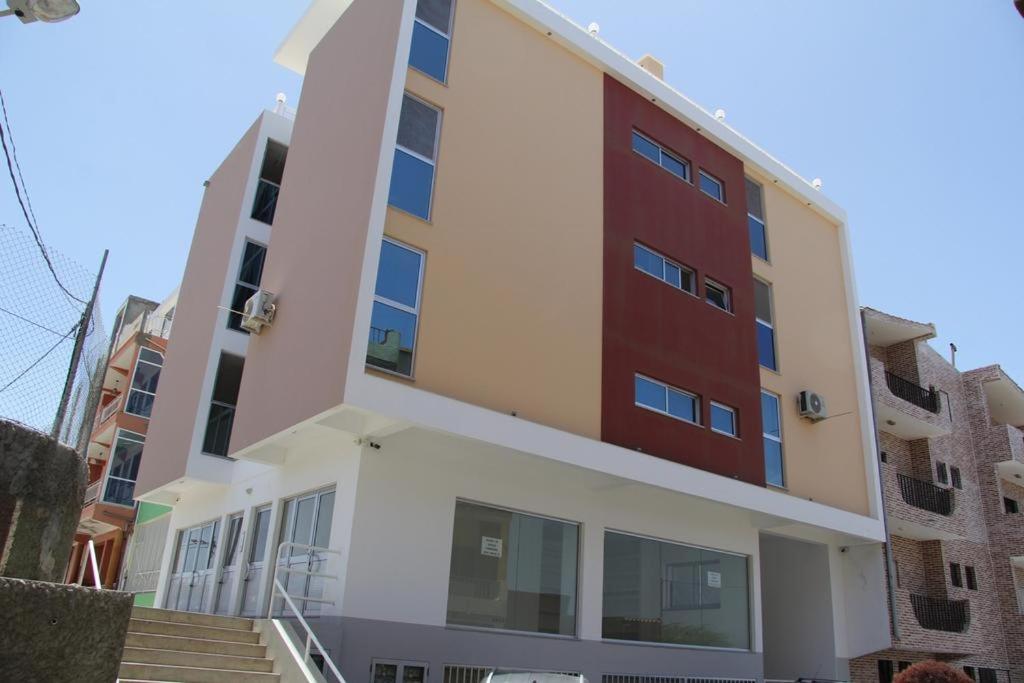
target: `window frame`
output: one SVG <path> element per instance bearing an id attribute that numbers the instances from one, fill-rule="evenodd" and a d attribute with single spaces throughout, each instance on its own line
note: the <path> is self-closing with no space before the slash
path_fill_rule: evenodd
<path id="1" fill-rule="evenodd" d="M 698 181 L 696 186 L 702 193 L 723 205 L 727 205 L 726 187 L 724 181 L 707 171 L 703 168 L 699 168 L 699 178 L 710 181 L 718 187 L 720 196 L 716 196 L 705 190 L 702 183 Z"/>
<path id="2" fill-rule="evenodd" d="M 263 270 L 265 269 L 268 250 L 268 245 L 250 237 L 246 236 L 243 240 L 240 258 L 232 291 L 232 304 L 235 295 L 240 287 L 252 290 L 253 294 L 259 291 L 262 281 Z M 263 263 L 260 274 L 260 283 L 254 286 L 250 283 L 244 282 L 240 279 L 243 267 L 244 267 L 247 248 L 248 244 L 252 244 L 263 249 Z M 244 334 L 248 337 L 249 333 L 247 330 L 238 328 L 232 326 L 232 315 L 233 311 L 229 309 L 227 317 L 226 327 L 230 330 Z M 240 315 L 244 311 L 238 311 Z"/>
<path id="3" fill-rule="evenodd" d="M 416 299 L 417 305 L 415 309 L 377 294 L 375 284 L 373 296 L 371 300 L 371 313 L 370 320 L 372 324 L 372 304 L 378 302 L 414 316 L 415 320 L 413 335 L 412 353 L 410 361 L 410 373 L 407 375 L 403 373 L 374 365 L 364 360 L 364 367 L 376 371 L 411 380 L 415 379 L 416 360 L 418 341 L 419 322 L 422 305 L 422 294 L 427 252 L 383 234 L 381 243 L 388 242 L 397 247 L 416 253 L 420 256 L 420 264 L 417 282 Z M 365 337 L 369 340 L 369 328 Z"/>
<path id="4" fill-rule="evenodd" d="M 447 33 L 442 32 L 417 16 L 414 9 L 414 30 L 417 23 L 424 28 L 433 32 L 447 41 L 447 45 L 443 78 L 439 80 L 432 75 L 415 66 L 411 62 L 412 51 L 411 48 L 411 43 L 414 33 L 410 37 L 410 59 L 408 67 L 434 81 L 447 87 L 450 67 L 450 61 L 457 0 L 451 0 L 448 21 L 448 28 Z"/>
<path id="5" fill-rule="evenodd" d="M 126 434 L 132 436 L 126 436 L 126 440 L 134 442 L 143 446 L 143 452 L 140 456 L 140 460 L 144 454 L 145 440 L 146 435 L 135 432 L 119 427 L 115 432 L 112 444 L 104 470 L 103 482 L 101 492 L 102 492 L 96 502 L 107 505 L 114 505 L 125 508 L 135 508 L 135 503 L 134 498 L 131 505 L 127 505 L 120 503 L 107 500 L 107 490 L 111 479 L 121 482 L 130 482 L 133 486 L 133 490 L 138 481 L 116 476 L 111 474 L 111 469 L 116 448 L 119 440 Z"/>
<path id="6" fill-rule="evenodd" d="M 1003 495 L 1003 508 L 1004 514 L 1020 514 L 1020 504 L 1016 499 Z"/>
<path id="7" fill-rule="evenodd" d="M 430 189 L 426 213 L 426 217 L 415 214 L 408 210 L 393 204 L 388 200 L 387 206 L 426 223 L 432 223 L 434 202 L 434 192 L 436 187 L 437 159 L 440 153 L 440 140 L 444 110 L 440 107 L 405 89 L 402 97 L 408 97 L 436 111 L 438 115 L 435 126 L 434 139 L 434 159 L 430 159 L 419 153 L 399 144 L 396 134 L 395 150 L 403 152 L 415 159 L 427 163 L 431 168 Z M 394 163 L 392 160 L 392 170 L 389 185 L 389 195 L 391 184 L 394 180 Z"/>
<path id="8" fill-rule="evenodd" d="M 936 461 L 936 480 L 943 485 L 949 485 L 949 472 L 947 464 L 941 461 Z"/>
<path id="9" fill-rule="evenodd" d="M 950 465 L 949 468 L 949 474 L 951 486 L 959 490 L 963 490 L 962 474 L 959 467 Z"/>
<path id="10" fill-rule="evenodd" d="M 713 400 L 709 400 L 709 418 L 708 425 L 711 431 L 714 433 L 738 439 L 740 439 L 739 421 L 737 409 L 720 402 Z M 714 422 L 713 415 L 715 408 L 726 411 L 731 415 L 732 419 L 733 432 L 722 431 L 713 426 Z"/>
<path id="11" fill-rule="evenodd" d="M 764 184 L 747 175 L 745 177 L 745 185 L 748 183 L 756 187 L 760 196 L 761 213 L 761 217 L 755 216 L 750 209 L 749 202 L 747 212 L 748 220 L 752 219 L 760 225 L 763 237 L 765 255 L 762 256 L 754 251 L 752 244 L 751 254 L 765 263 L 771 264 L 771 249 L 769 243 L 767 227 L 767 214 L 765 202 Z"/>
<path id="12" fill-rule="evenodd" d="M 785 489 L 787 478 L 784 439 L 782 434 L 783 430 L 781 406 L 782 406 L 782 397 L 778 394 L 762 387 L 761 394 L 771 396 L 775 401 L 777 419 L 779 426 L 779 436 L 772 435 L 765 430 L 764 420 L 762 415 L 762 437 L 777 442 L 780 447 L 782 483 L 778 484 L 767 482 L 767 475 L 766 478 L 766 483 L 775 488 Z"/>
<path id="13" fill-rule="evenodd" d="M 646 134 L 635 128 L 631 128 L 632 133 L 630 139 L 630 143 L 631 151 L 645 159 L 649 162 L 661 168 L 675 177 L 693 186 L 692 173 L 692 163 L 687 159 L 681 155 L 669 149 Z M 632 135 L 636 135 L 658 148 L 659 152 L 659 161 L 656 162 L 635 149 Z M 685 175 L 682 176 L 666 167 L 662 161 L 665 155 L 679 163 L 685 168 Z"/>
<path id="14" fill-rule="evenodd" d="M 717 309 L 730 314 L 734 314 L 731 288 L 718 281 L 708 277 L 704 277 L 704 298 L 705 302 Z M 708 299 L 707 292 L 709 287 L 723 292 L 726 307 L 724 308 Z"/>
<path id="15" fill-rule="evenodd" d="M 129 410 L 131 396 L 134 391 L 152 397 L 155 403 L 156 393 L 141 389 L 137 389 L 134 385 L 135 378 L 138 368 L 140 362 L 159 368 L 157 383 L 162 375 L 163 364 L 165 361 L 165 353 L 149 347 L 140 345 L 137 351 L 135 360 L 127 392 L 125 397 L 123 410 L 125 414 L 141 418 L 147 420 L 151 419 L 151 415 L 143 415 Z M 157 367 L 155 363 L 141 359 L 143 348 L 157 354 L 161 357 L 161 364 Z"/>
<path id="16" fill-rule="evenodd" d="M 271 144 L 277 144 L 284 148 L 285 158 L 285 167 L 287 163 L 286 159 L 290 146 L 268 135 L 263 146 L 263 155 L 261 159 L 259 168 L 256 175 L 256 185 L 252 201 L 252 207 L 249 213 L 250 219 L 267 226 L 273 226 L 273 221 L 276 216 L 276 205 L 279 199 L 279 195 L 282 185 L 276 182 L 263 178 L 263 168 L 266 162 L 267 153 L 270 149 Z M 265 183 L 275 188 L 278 193 L 274 200 L 274 211 L 269 222 L 256 217 L 256 203 L 259 197 L 260 185 Z M 282 182 L 283 176 L 284 169 L 282 169 Z"/>
<path id="17" fill-rule="evenodd" d="M 956 562 L 950 562 L 949 564 L 950 584 L 954 587 L 959 588 L 963 588 L 964 586 L 962 569 L 960 564 Z"/>
<path id="18" fill-rule="evenodd" d="M 972 565 L 964 565 L 963 569 L 964 571 L 964 581 L 965 587 L 969 590 L 978 591 L 978 585 L 976 568 Z"/>
<path id="19" fill-rule="evenodd" d="M 660 415 L 666 416 L 687 424 L 703 428 L 702 401 L 701 396 L 692 392 L 671 385 L 638 372 L 634 372 L 634 406 L 653 412 Z M 665 410 L 663 411 L 638 402 L 636 395 L 636 379 L 638 378 L 658 385 L 666 390 Z M 696 421 L 692 421 L 668 412 L 668 396 L 670 391 L 674 391 L 678 393 L 693 399 L 695 408 L 694 411 Z"/>
<path id="20" fill-rule="evenodd" d="M 638 241 L 634 241 L 633 246 L 633 265 L 634 269 L 649 277 L 656 279 L 671 287 L 690 295 L 696 297 L 697 281 L 697 274 L 695 270 L 669 258 Z M 661 259 L 662 263 L 662 277 L 659 277 L 641 268 L 637 265 L 635 256 L 637 247 L 642 250 L 653 256 Z M 666 264 L 670 264 L 679 269 L 681 273 L 680 284 L 678 287 L 668 280 L 665 274 Z M 688 289 L 682 286 L 682 272 L 686 272 L 690 274 L 692 289 Z"/>
<path id="21" fill-rule="evenodd" d="M 774 361 L 774 367 L 769 367 L 760 363 L 760 349 L 758 349 L 758 366 L 772 372 L 779 373 L 781 365 L 779 355 L 779 348 L 774 320 L 775 316 L 774 303 L 774 289 L 772 283 L 762 278 L 755 275 L 754 280 L 765 286 L 767 290 L 769 310 L 772 320 L 768 321 L 763 320 L 757 313 L 757 308 L 755 304 L 755 326 L 761 326 L 771 331 L 772 343 L 772 354 Z"/>

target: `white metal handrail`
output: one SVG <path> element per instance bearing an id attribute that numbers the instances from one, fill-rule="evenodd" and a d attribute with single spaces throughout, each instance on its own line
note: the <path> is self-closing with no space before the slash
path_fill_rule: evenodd
<path id="1" fill-rule="evenodd" d="M 285 587 L 280 583 L 279 573 L 304 575 L 308 577 L 318 577 L 336 579 L 338 576 L 281 566 L 281 558 L 282 550 L 287 547 L 293 550 L 304 550 L 311 559 L 314 554 L 319 553 L 341 555 L 341 551 L 290 542 L 283 542 L 278 547 L 275 559 L 275 568 L 268 610 L 268 619 L 273 619 L 274 599 L 279 594 L 302 626 L 306 633 L 303 657 L 303 663 L 310 664 L 311 646 L 315 646 L 323 658 L 325 664 L 340 683 L 345 683 L 345 680 L 325 649 L 315 635 Z M 335 601 L 302 597 L 302 601 L 333 605 Z"/>
<path id="2" fill-rule="evenodd" d="M 95 547 L 92 539 L 88 539 L 86 550 L 83 554 L 79 572 L 79 585 L 84 586 L 84 576 L 87 563 L 93 576 L 94 587 L 97 589 L 102 589 L 102 584 L 99 577 L 98 564 L 95 551 Z"/>

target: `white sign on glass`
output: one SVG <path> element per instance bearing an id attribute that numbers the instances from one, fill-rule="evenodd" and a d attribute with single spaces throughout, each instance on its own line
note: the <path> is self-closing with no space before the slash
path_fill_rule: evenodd
<path id="1" fill-rule="evenodd" d="M 721 588 L 721 573 L 717 572 L 707 571 L 707 585 L 712 588 Z"/>
<path id="2" fill-rule="evenodd" d="M 481 555 L 500 558 L 502 555 L 502 539 L 498 538 L 482 536 L 481 541 Z"/>

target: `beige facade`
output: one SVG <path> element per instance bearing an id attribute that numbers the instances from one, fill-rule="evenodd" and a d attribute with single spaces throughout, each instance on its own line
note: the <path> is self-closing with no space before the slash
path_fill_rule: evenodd
<path id="1" fill-rule="evenodd" d="M 427 252 L 414 382 L 415 387 L 596 439 L 600 438 L 601 398 L 601 334 L 603 227 L 603 74 L 485 0 L 460 0 L 455 18 L 448 87 L 409 69 L 406 90 L 444 110 L 431 224 L 390 208 L 385 228 L 387 235 Z"/>

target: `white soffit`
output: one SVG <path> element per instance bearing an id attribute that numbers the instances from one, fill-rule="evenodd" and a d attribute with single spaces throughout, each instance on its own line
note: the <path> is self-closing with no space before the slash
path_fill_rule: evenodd
<path id="1" fill-rule="evenodd" d="M 884 347 L 916 339 L 930 339 L 936 337 L 936 330 L 933 323 L 921 323 L 897 317 L 869 308 L 864 308 L 865 316 L 866 336 L 869 345 Z"/>
<path id="2" fill-rule="evenodd" d="M 982 383 L 986 394 L 990 415 L 996 423 L 1017 426 L 1024 426 L 1024 390 L 1005 374 L 1001 373 L 999 379 Z"/>
<path id="3" fill-rule="evenodd" d="M 330 29 L 355 0 L 312 0 L 305 13 L 293 27 L 275 53 L 274 62 L 299 74 L 304 76 L 309 55 Z"/>

